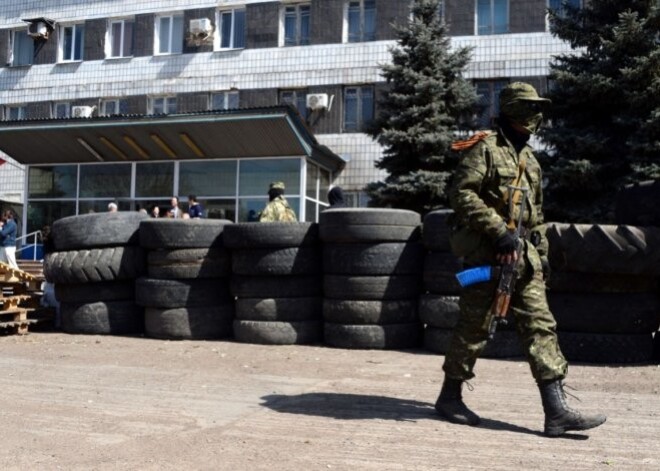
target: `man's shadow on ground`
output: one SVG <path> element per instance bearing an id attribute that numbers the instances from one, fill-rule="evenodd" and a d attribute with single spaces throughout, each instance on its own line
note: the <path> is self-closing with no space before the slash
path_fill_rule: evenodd
<path id="1" fill-rule="evenodd" d="M 291 396 L 274 394 L 263 396 L 261 405 L 277 412 L 334 418 L 338 420 L 365 420 L 374 419 L 415 422 L 420 419 L 444 420 L 439 417 L 432 404 L 413 400 L 409 400 L 392 397 L 334 393 L 305 393 Z M 504 431 L 544 436 L 540 431 L 534 430 L 500 421 L 481 417 L 481 422 L 477 427 L 498 431 Z M 587 439 L 587 435 L 567 434 L 562 438 L 579 439 Z"/>

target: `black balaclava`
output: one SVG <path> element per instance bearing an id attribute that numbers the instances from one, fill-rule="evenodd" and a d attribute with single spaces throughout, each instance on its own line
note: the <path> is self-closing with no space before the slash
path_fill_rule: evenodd
<path id="1" fill-rule="evenodd" d="M 328 194 L 328 201 L 331 208 L 345 207 L 346 205 L 344 200 L 343 191 L 340 187 L 334 186 L 336 187 L 331 188 Z"/>
<path id="2" fill-rule="evenodd" d="M 284 194 L 284 190 L 279 188 L 272 188 L 268 190 L 269 201 L 272 201 L 279 196 L 281 196 Z"/>

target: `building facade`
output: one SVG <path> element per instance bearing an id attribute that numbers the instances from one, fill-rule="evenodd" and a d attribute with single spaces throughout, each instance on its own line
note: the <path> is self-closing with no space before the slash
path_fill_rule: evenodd
<path id="1" fill-rule="evenodd" d="M 347 161 L 344 169 L 329 176 L 332 183 L 344 187 L 353 205 L 366 205 L 363 185 L 386 176 L 373 165 L 381 155 L 381 147 L 361 131 L 378 110 L 378 99 L 385 87 L 378 65 L 390 61 L 389 50 L 396 36 L 391 24 L 404 24 L 410 17 L 410 1 L 404 0 L 56 0 L 33 2 L 6 0 L 0 13 L 0 109 L 2 120 L 69 118 L 92 109 L 93 116 L 173 114 L 222 109 L 266 107 L 287 103 L 295 107 L 317 140 Z M 560 7 L 562 0 L 445 0 L 440 8 L 448 24 L 454 47 L 474 46 L 473 57 L 467 72 L 485 105 L 484 126 L 497 111 L 497 92 L 510 81 L 521 80 L 532 83 L 542 93 L 546 90 L 550 56 L 569 51 L 569 47 L 548 33 L 547 9 Z M 23 167 L 8 156 L 0 167 L 0 199 L 24 205 L 29 213 L 30 197 L 23 190 L 33 178 Z M 182 191 L 174 185 L 162 198 Z M 44 165 L 32 172 L 48 172 Z M 572 5 L 579 6 L 581 0 L 570 0 Z"/>

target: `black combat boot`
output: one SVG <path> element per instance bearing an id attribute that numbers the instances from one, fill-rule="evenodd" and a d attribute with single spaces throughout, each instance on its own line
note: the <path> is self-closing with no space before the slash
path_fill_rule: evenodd
<path id="1" fill-rule="evenodd" d="M 435 408 L 438 413 L 452 423 L 467 425 L 476 425 L 480 423 L 480 418 L 467 407 L 462 400 L 461 388 L 463 381 L 458 379 L 454 379 L 445 377 L 445 379 L 440 394 L 435 404 Z"/>
<path id="2" fill-rule="evenodd" d="M 601 414 L 587 415 L 581 413 L 568 407 L 565 396 L 561 380 L 539 383 L 539 388 L 541 395 L 543 407 L 545 415 L 545 425 L 544 434 L 548 436 L 555 437 L 560 435 L 568 431 L 575 431 L 591 429 L 603 424 L 606 420 L 606 416 Z"/>

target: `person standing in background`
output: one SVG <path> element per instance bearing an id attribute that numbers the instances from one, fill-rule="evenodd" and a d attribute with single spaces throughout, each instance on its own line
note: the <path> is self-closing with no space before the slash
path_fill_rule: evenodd
<path id="1" fill-rule="evenodd" d="M 189 207 L 188 212 L 190 218 L 203 218 L 203 208 L 201 204 L 197 200 L 197 196 L 192 194 L 188 196 Z"/>
<path id="2" fill-rule="evenodd" d="M 176 219 L 182 217 L 182 212 L 179 206 L 179 202 L 177 197 L 173 196 L 171 199 L 171 207 L 169 212 L 172 216 L 168 216 Z"/>
<path id="3" fill-rule="evenodd" d="M 0 261 L 5 263 L 16 269 L 19 269 L 16 259 L 16 244 L 17 226 L 14 220 L 13 213 L 11 210 L 5 210 L 2 217 L 3 223 L 0 233 L 1 242 L 0 243 Z"/>

